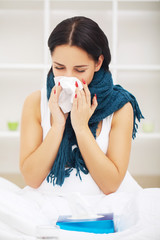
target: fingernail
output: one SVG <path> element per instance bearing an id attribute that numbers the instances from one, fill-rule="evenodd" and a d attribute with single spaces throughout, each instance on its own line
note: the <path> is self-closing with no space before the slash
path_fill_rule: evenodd
<path id="1" fill-rule="evenodd" d="M 76 80 L 75 85 L 77 88 L 78 86 L 78 84 Z"/>
<path id="2" fill-rule="evenodd" d="M 60 82 L 58 82 L 58 86 L 60 86 Z"/>
<path id="3" fill-rule="evenodd" d="M 75 94 L 75 98 L 77 98 L 77 94 Z"/>
<path id="4" fill-rule="evenodd" d="M 97 99 L 97 95 L 95 93 L 96 101 Z"/>
<path id="5" fill-rule="evenodd" d="M 85 80 L 83 78 L 82 80 L 83 84 L 86 84 Z"/>
<path id="6" fill-rule="evenodd" d="M 56 90 L 54 90 L 54 94 L 56 94 Z"/>

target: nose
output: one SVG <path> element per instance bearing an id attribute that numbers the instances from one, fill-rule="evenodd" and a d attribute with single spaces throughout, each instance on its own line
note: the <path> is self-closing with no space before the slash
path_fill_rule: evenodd
<path id="1" fill-rule="evenodd" d="M 64 72 L 63 71 L 64 75 L 64 76 L 69 77 L 76 77 L 74 76 L 75 72 L 74 74 L 74 69 L 72 68 L 66 68 Z"/>
<path id="2" fill-rule="evenodd" d="M 65 74 L 66 77 L 73 77 L 73 75 L 72 71 L 66 71 Z"/>

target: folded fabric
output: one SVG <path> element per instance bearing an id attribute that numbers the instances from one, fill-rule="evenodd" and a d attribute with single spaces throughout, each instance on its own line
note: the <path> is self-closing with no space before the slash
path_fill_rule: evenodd
<path id="1" fill-rule="evenodd" d="M 78 86 L 80 90 L 84 88 L 83 87 L 81 81 L 75 77 L 71 77 L 59 76 L 54 78 L 55 84 L 57 87 L 59 81 L 62 88 L 62 90 L 59 97 L 59 105 L 63 112 L 66 113 L 70 112 L 72 108 L 73 100 L 73 99 L 75 95 L 76 86 L 75 85 L 76 81 L 78 84 Z"/>

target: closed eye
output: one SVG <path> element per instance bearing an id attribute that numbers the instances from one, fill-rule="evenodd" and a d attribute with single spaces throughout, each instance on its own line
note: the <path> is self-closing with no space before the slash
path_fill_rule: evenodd
<path id="1" fill-rule="evenodd" d="M 75 70 L 80 73 L 85 72 L 85 70 L 81 70 L 77 69 Z"/>
<path id="2" fill-rule="evenodd" d="M 65 68 L 63 67 L 55 67 L 55 69 L 61 70 Z"/>

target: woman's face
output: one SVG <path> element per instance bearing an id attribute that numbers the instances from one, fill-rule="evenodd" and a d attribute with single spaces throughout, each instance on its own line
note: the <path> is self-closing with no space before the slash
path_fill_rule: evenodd
<path id="1" fill-rule="evenodd" d="M 66 44 L 67 45 L 61 45 L 56 47 L 52 53 L 53 71 L 55 77 L 59 76 L 74 77 L 78 78 L 80 81 L 85 80 L 85 82 L 89 85 L 93 78 L 94 72 L 99 70 L 102 64 L 103 60 L 103 56 L 100 56 L 100 61 L 96 62 L 91 58 L 87 52 L 80 48 L 75 46 L 70 46 Z"/>

